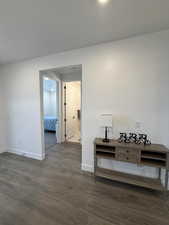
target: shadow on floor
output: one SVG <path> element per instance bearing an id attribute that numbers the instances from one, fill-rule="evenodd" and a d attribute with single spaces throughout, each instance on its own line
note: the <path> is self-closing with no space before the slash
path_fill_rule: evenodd
<path id="1" fill-rule="evenodd" d="M 45 131 L 45 149 L 48 149 L 53 146 L 57 144 L 56 133 L 55 132 L 51 132 Z"/>

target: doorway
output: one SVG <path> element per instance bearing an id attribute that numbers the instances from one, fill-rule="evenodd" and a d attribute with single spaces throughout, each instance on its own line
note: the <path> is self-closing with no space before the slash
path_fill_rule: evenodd
<path id="1" fill-rule="evenodd" d="M 70 81 L 68 82 L 64 82 L 63 85 L 63 97 L 64 101 L 63 105 L 64 111 L 63 109 L 64 125 L 64 130 L 65 142 L 67 142 L 80 143 L 81 141 L 81 81 Z"/>
<path id="2" fill-rule="evenodd" d="M 81 109 L 82 103 L 82 97 L 81 93 L 82 85 L 82 65 L 76 65 L 72 66 L 62 67 L 58 68 L 54 68 L 47 70 L 40 71 L 40 88 L 41 114 L 42 134 L 41 132 L 42 142 L 42 148 L 43 158 L 45 158 L 47 148 L 53 145 L 57 148 L 58 144 L 66 142 L 68 145 L 70 142 L 81 143 L 81 123 L 82 113 Z M 49 107 L 48 109 L 45 102 L 48 97 L 44 91 L 47 81 L 50 81 L 48 85 L 50 86 L 50 95 L 51 97 L 47 104 L 51 101 L 50 110 L 54 113 L 48 113 Z M 52 128 L 48 128 L 48 123 L 51 124 Z"/>

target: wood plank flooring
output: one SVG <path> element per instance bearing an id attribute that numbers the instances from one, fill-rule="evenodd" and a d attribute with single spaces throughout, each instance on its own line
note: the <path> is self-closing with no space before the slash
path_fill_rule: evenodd
<path id="1" fill-rule="evenodd" d="M 169 225 L 169 197 L 158 192 L 148 190 L 141 188 L 137 188 L 129 185 L 119 184 L 115 182 L 107 182 L 104 180 L 96 180 L 91 176 L 85 174 L 80 170 L 81 150 L 79 145 L 69 144 L 56 145 L 48 149 L 46 159 L 42 162 L 15 155 L 8 153 L 0 154 L 0 225 L 90 225 Z"/>
<path id="2" fill-rule="evenodd" d="M 47 149 L 57 144 L 56 135 L 56 133 L 54 132 L 45 131 L 44 133 L 45 141 L 45 148 Z"/>

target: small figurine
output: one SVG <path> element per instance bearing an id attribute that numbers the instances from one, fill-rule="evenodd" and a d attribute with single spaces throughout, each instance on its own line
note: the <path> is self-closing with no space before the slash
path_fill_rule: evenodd
<path id="1" fill-rule="evenodd" d="M 136 144 L 140 144 L 149 145 L 151 144 L 151 141 L 147 139 L 147 135 L 145 134 L 139 134 L 139 138 L 137 140 Z"/>
<path id="2" fill-rule="evenodd" d="M 136 143 L 137 141 L 137 134 L 133 133 L 129 133 L 129 137 L 130 143 Z"/>
<path id="3" fill-rule="evenodd" d="M 128 136 L 127 138 L 127 133 L 120 133 L 120 138 L 118 140 L 119 143 L 125 142 L 123 143 L 129 143 L 130 142 Z"/>
<path id="4" fill-rule="evenodd" d="M 120 138 L 118 140 L 119 143 L 132 143 L 139 144 L 150 145 L 151 143 L 151 141 L 147 139 L 147 135 L 145 134 L 138 134 L 138 135 L 135 133 L 129 133 L 129 137 L 127 134 L 127 133 L 120 133 Z"/>

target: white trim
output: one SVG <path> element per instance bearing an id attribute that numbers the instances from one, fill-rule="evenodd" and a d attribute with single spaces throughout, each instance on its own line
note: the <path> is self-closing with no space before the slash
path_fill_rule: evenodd
<path id="1" fill-rule="evenodd" d="M 81 170 L 91 172 L 93 173 L 94 171 L 94 167 L 91 165 L 85 164 L 81 164 Z"/>
<path id="2" fill-rule="evenodd" d="M 43 160 L 44 159 L 44 155 L 42 155 L 30 152 L 26 152 L 20 149 L 15 148 L 11 148 L 7 150 L 7 152 L 23 156 L 34 159 L 39 160 Z"/>
<path id="3" fill-rule="evenodd" d="M 56 129 L 56 133 L 57 143 L 61 143 L 62 141 L 62 107 L 61 109 L 62 104 L 60 103 L 62 103 L 61 90 L 61 80 L 56 74 L 55 80 L 58 86 L 57 91 L 56 98 L 57 98 L 56 102 L 57 102 L 56 108 L 57 106 L 58 122 L 58 128 Z"/>

